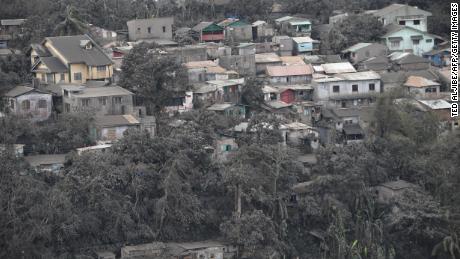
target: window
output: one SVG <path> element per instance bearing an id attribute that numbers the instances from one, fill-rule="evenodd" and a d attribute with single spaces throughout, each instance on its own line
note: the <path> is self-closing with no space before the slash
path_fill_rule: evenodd
<path id="1" fill-rule="evenodd" d="M 47 108 L 47 101 L 42 99 L 43 100 L 39 100 L 38 104 L 38 108 Z"/>
<path id="2" fill-rule="evenodd" d="M 121 104 L 122 102 L 122 97 L 113 97 L 113 103 L 116 104 Z"/>
<path id="3" fill-rule="evenodd" d="M 60 76 L 60 81 L 65 81 L 65 73 L 61 73 Z"/>
<path id="4" fill-rule="evenodd" d="M 82 99 L 82 105 L 83 107 L 87 107 L 90 106 L 90 99 L 88 98 L 84 98 L 86 99 Z"/>
<path id="5" fill-rule="evenodd" d="M 106 71 L 106 66 L 97 66 L 97 70 L 98 72 L 101 71 Z"/>
<path id="6" fill-rule="evenodd" d="M 353 124 L 353 120 L 344 120 L 344 124 L 347 125 Z"/>
<path id="7" fill-rule="evenodd" d="M 141 29 L 139 26 L 136 31 L 136 34 L 140 34 L 141 33 Z"/>
<path id="8" fill-rule="evenodd" d="M 163 33 L 166 33 L 166 26 L 164 26 L 162 27 Z"/>
<path id="9" fill-rule="evenodd" d="M 407 23 L 403 20 L 400 20 L 399 23 L 399 25 L 404 25 Z"/>
<path id="10" fill-rule="evenodd" d="M 344 108 L 348 107 L 347 106 L 346 101 L 342 101 L 341 103 L 341 107 Z"/>
<path id="11" fill-rule="evenodd" d="M 420 20 L 414 20 L 413 23 L 415 25 L 420 25 Z"/>
<path id="12" fill-rule="evenodd" d="M 375 84 L 374 83 L 370 83 L 369 86 L 369 91 L 375 91 Z"/>
<path id="13" fill-rule="evenodd" d="M 340 86 L 338 85 L 334 85 L 333 88 L 333 92 L 335 93 L 339 93 L 340 91 Z"/>
<path id="14" fill-rule="evenodd" d="M 69 91 L 68 90 L 64 90 L 64 95 L 65 97 L 69 97 Z"/>
<path id="15" fill-rule="evenodd" d="M 420 41 L 419 39 L 413 39 L 412 42 L 413 40 L 413 45 L 419 45 Z"/>
<path id="16" fill-rule="evenodd" d="M 10 102 L 10 108 L 13 109 L 15 108 L 15 100 L 11 99 Z"/>
<path id="17" fill-rule="evenodd" d="M 49 73 L 47 73 L 46 76 L 46 81 L 49 83 L 54 83 L 54 79 L 53 74 Z"/>
<path id="18" fill-rule="evenodd" d="M 69 103 L 65 103 L 64 108 L 65 112 L 70 112 L 70 104 Z"/>
<path id="19" fill-rule="evenodd" d="M 432 41 L 432 39 L 426 39 L 426 43 L 431 43 Z"/>
<path id="20" fill-rule="evenodd" d="M 352 92 L 358 92 L 358 85 L 352 85 Z"/>
<path id="21" fill-rule="evenodd" d="M 399 48 L 400 46 L 400 41 L 390 41 L 390 47 L 393 48 Z"/>
<path id="22" fill-rule="evenodd" d="M 107 103 L 107 98 L 105 97 L 101 97 L 97 98 L 99 99 L 100 106 L 101 105 L 105 106 Z"/>
<path id="23" fill-rule="evenodd" d="M 434 87 L 430 87 L 425 89 L 425 93 L 436 93 L 437 91 L 438 90 Z"/>
<path id="24" fill-rule="evenodd" d="M 77 72 L 79 73 L 74 73 L 74 80 L 77 81 L 81 81 L 82 80 L 82 76 L 81 72 Z"/>
<path id="25" fill-rule="evenodd" d="M 151 32 L 151 27 L 148 27 L 147 30 L 150 35 Z"/>
<path id="26" fill-rule="evenodd" d="M 28 100 L 24 100 L 24 102 L 23 100 L 21 104 L 22 106 L 22 110 L 26 111 L 30 110 L 30 101 Z"/>

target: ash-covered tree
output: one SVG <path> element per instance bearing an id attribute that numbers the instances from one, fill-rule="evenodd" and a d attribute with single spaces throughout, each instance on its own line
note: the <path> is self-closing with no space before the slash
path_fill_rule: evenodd
<path id="1" fill-rule="evenodd" d="M 122 65 L 122 74 L 120 80 L 120 85 L 135 92 L 140 102 L 147 106 L 148 112 L 154 114 L 157 118 L 157 126 L 158 128 L 160 116 L 166 106 L 179 97 L 188 89 L 188 78 L 186 70 L 182 65 L 177 63 L 173 57 L 162 55 L 157 46 L 143 43 L 135 46 L 125 58 Z"/>
<path id="2" fill-rule="evenodd" d="M 384 34 L 383 24 L 374 16 L 366 14 L 362 14 L 358 15 L 351 15 L 349 16 L 341 22 L 335 24 L 329 33 L 327 41 L 329 46 L 333 53 L 339 53 L 344 49 L 350 46 L 360 42 L 375 42 L 381 39 L 379 37 Z"/>

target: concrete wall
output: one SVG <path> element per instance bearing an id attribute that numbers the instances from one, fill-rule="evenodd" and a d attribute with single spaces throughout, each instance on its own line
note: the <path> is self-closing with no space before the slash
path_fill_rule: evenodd
<path id="1" fill-rule="evenodd" d="M 64 108 L 64 112 L 83 112 L 83 111 L 94 112 L 98 115 L 121 115 L 123 111 L 122 110 L 122 106 L 124 106 L 124 114 L 131 114 L 133 111 L 133 97 L 130 95 L 123 96 L 113 96 L 101 97 L 87 98 L 69 97 L 63 96 Z M 82 105 L 83 99 L 89 99 L 90 105 L 86 107 Z M 114 102 L 115 97 L 121 97 L 122 99 L 121 105 Z M 70 111 L 65 110 L 66 104 L 70 104 Z M 105 98 L 105 106 L 102 98 Z"/>
<path id="2" fill-rule="evenodd" d="M 401 8 L 397 10 L 387 14 L 380 18 L 380 21 L 383 22 L 384 26 L 389 24 L 392 23 L 399 24 L 399 21 L 405 21 L 405 26 L 407 26 L 423 31 L 427 32 L 427 17 L 425 16 L 420 15 L 416 16 L 410 16 L 406 9 L 407 8 Z M 414 20 L 419 20 L 420 24 L 418 25 L 414 24 Z"/>
<path id="3" fill-rule="evenodd" d="M 235 55 L 231 56 L 223 56 L 219 58 L 219 65 L 228 70 L 233 70 L 240 74 L 240 75 L 247 76 L 252 76 L 256 74 L 256 72 L 255 55 Z"/>
<path id="4" fill-rule="evenodd" d="M 230 26 L 225 29 L 225 36 L 226 40 L 231 41 L 252 41 L 253 36 L 252 35 L 252 25 L 243 25 L 245 26 L 230 27 Z"/>
<path id="5" fill-rule="evenodd" d="M 270 79 L 269 79 L 271 84 L 303 84 L 311 82 L 311 76 L 305 75 L 303 76 L 293 76 L 275 77 L 270 77 Z"/>
<path id="6" fill-rule="evenodd" d="M 337 97 L 341 96 L 343 97 L 356 95 L 357 96 L 362 94 L 379 93 L 381 92 L 381 80 L 363 80 L 361 81 L 343 81 L 335 82 L 319 83 L 315 86 L 314 95 L 314 100 L 321 102 L 325 104 L 333 104 L 336 102 L 330 100 L 331 97 Z M 333 86 L 336 85 L 340 86 L 340 92 L 336 93 L 333 92 Z M 373 83 L 375 86 L 375 91 L 369 91 L 369 84 Z M 358 91 L 353 93 L 352 89 L 352 85 L 358 85 Z"/>
<path id="7" fill-rule="evenodd" d="M 394 51 L 411 52 L 416 55 L 421 56 L 425 53 L 432 50 L 434 47 L 434 37 L 427 34 L 424 34 L 407 28 L 402 30 L 401 30 L 390 35 L 385 39 L 385 43 L 390 51 Z M 403 39 L 399 42 L 399 46 L 394 46 L 389 39 L 394 37 L 396 38 L 400 37 Z M 423 36 L 420 40 L 418 45 L 414 45 L 413 41 L 410 36 Z"/>
<path id="8" fill-rule="evenodd" d="M 52 112 L 52 95 L 49 94 L 35 93 L 34 92 L 22 95 L 15 98 L 8 98 L 8 104 L 10 109 L 14 114 L 19 116 L 30 117 L 32 121 L 41 121 L 45 120 L 49 118 Z M 30 110 L 23 109 L 22 103 L 29 100 L 30 106 Z M 39 101 L 43 99 L 46 103 L 46 107 L 42 108 L 39 108 Z"/>
<path id="9" fill-rule="evenodd" d="M 140 39 L 150 39 L 155 38 L 168 39 L 172 39 L 172 27 L 174 23 L 174 17 L 161 17 L 163 18 L 140 19 L 136 20 L 132 20 L 127 22 L 129 38 L 130 41 L 136 41 Z M 148 31 L 150 27 L 150 32 Z"/>

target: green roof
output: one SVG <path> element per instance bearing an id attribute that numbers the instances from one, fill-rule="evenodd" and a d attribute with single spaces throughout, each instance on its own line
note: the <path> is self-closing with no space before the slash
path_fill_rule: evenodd
<path id="1" fill-rule="evenodd" d="M 239 21 L 236 21 L 227 25 L 230 27 L 238 27 L 250 25 L 250 24 L 247 23 L 243 21 L 237 20 Z"/>
<path id="2" fill-rule="evenodd" d="M 201 31 L 205 32 L 210 32 L 223 31 L 223 28 L 220 26 L 214 23 L 206 27 Z"/>

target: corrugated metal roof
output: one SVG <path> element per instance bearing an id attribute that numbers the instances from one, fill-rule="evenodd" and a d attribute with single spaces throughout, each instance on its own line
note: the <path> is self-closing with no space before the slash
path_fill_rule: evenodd
<path id="1" fill-rule="evenodd" d="M 373 71 L 362 71 L 364 72 L 347 73 L 341 74 L 337 74 L 336 77 L 351 81 L 368 80 L 380 80 L 381 78 L 381 76 L 377 73 Z"/>
<path id="2" fill-rule="evenodd" d="M 260 26 L 261 25 L 268 24 L 264 21 L 259 20 L 253 23 L 252 24 L 253 27 Z"/>
<path id="3" fill-rule="evenodd" d="M 404 86 L 411 87 L 421 88 L 422 87 L 439 86 L 440 84 L 431 80 L 427 79 L 423 77 L 415 76 L 409 76 L 404 85 Z"/>
<path id="4" fill-rule="evenodd" d="M 358 43 L 342 51 L 342 53 L 352 52 L 356 52 L 356 51 L 369 46 L 373 44 L 371 43 Z"/>
<path id="5" fill-rule="evenodd" d="M 67 72 L 68 70 L 67 68 L 58 58 L 54 57 L 41 57 L 40 60 L 43 64 L 45 64 L 48 69 L 48 72 L 57 73 Z M 33 71 L 36 71 L 34 68 Z"/>
<path id="6" fill-rule="evenodd" d="M 221 104 L 214 104 L 211 106 L 207 108 L 207 110 L 214 111 L 222 111 L 234 106 L 233 104 L 229 103 L 225 103 Z"/>
<path id="7" fill-rule="evenodd" d="M 331 63 L 323 64 L 322 66 L 326 74 L 332 74 L 347 73 L 356 72 L 355 68 L 348 62 L 342 62 L 338 63 Z"/>
<path id="8" fill-rule="evenodd" d="M 310 37 L 306 36 L 302 37 L 293 37 L 292 40 L 297 43 L 306 43 L 311 42 L 316 43 L 320 41 L 315 40 Z"/>
<path id="9" fill-rule="evenodd" d="M 262 53 L 260 54 L 255 54 L 255 57 L 256 63 L 271 63 L 280 62 L 282 61 L 280 57 L 275 53 Z"/>
<path id="10" fill-rule="evenodd" d="M 284 65 L 306 65 L 302 56 L 284 56 L 280 57 L 281 60 Z"/>
<path id="11" fill-rule="evenodd" d="M 208 61 L 196 61 L 188 62 L 184 64 L 185 67 L 190 69 L 193 68 L 200 68 L 215 67 L 219 65 L 215 63 L 215 62 L 207 60 Z"/>
<path id="12" fill-rule="evenodd" d="M 42 165 L 62 164 L 64 164 L 65 160 L 66 154 L 52 154 L 50 155 L 41 155 L 25 156 L 24 158 L 30 165 L 34 167 Z"/>
<path id="13" fill-rule="evenodd" d="M 311 65 L 293 65 L 289 66 L 268 66 L 267 69 L 267 74 L 270 76 L 278 77 L 285 76 L 292 76 L 309 75 L 313 74 L 313 69 Z"/>
<path id="14" fill-rule="evenodd" d="M 451 104 L 445 100 L 441 99 L 437 99 L 439 100 L 417 100 L 421 103 L 425 105 L 431 109 L 435 110 L 442 109 L 449 109 L 451 108 Z"/>
<path id="15" fill-rule="evenodd" d="M 374 15 L 380 17 L 382 17 L 386 15 L 399 10 L 400 9 L 404 9 L 405 16 L 422 15 L 426 16 L 430 16 L 433 15 L 429 12 L 412 6 L 401 4 L 392 4 L 388 6 L 387 6 L 372 13 Z"/>
<path id="16" fill-rule="evenodd" d="M 229 86 L 240 85 L 244 84 L 245 81 L 244 78 L 239 78 L 241 79 L 237 79 L 219 80 L 215 80 L 207 81 L 208 84 L 217 85 L 215 86 L 222 87 Z"/>
<path id="17" fill-rule="evenodd" d="M 5 94 L 6 97 L 16 97 L 33 91 L 45 94 L 47 93 L 39 90 L 38 89 L 23 85 L 20 85 L 15 87 L 6 93 Z"/>
<path id="18" fill-rule="evenodd" d="M 95 124 L 99 126 L 106 127 L 120 126 L 129 125 L 137 125 L 141 123 L 133 116 L 131 115 L 105 115 L 107 116 L 103 116 L 97 117 L 95 119 Z"/>
<path id="19" fill-rule="evenodd" d="M 108 86 L 104 87 L 88 87 L 84 88 L 82 92 L 74 94 L 73 96 L 79 98 L 99 97 L 108 96 L 116 96 L 133 95 L 133 93 L 121 87 L 117 86 Z"/>
<path id="20" fill-rule="evenodd" d="M 23 24 L 26 20 L 27 19 L 2 19 L 1 21 L 0 19 L 0 24 L 3 26 L 18 26 Z"/>

